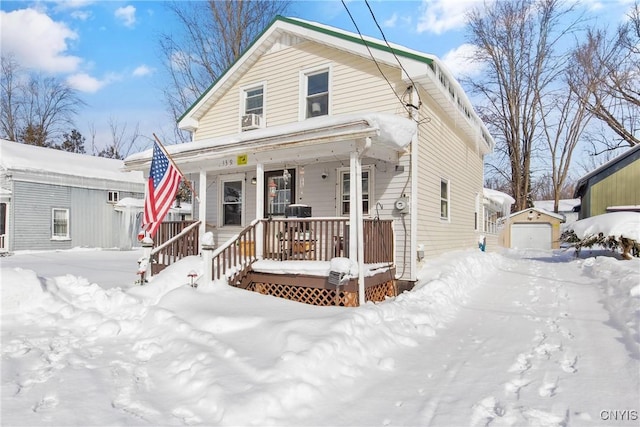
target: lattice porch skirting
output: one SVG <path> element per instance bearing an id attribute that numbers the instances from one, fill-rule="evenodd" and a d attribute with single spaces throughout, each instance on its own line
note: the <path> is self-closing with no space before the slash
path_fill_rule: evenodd
<path id="1" fill-rule="evenodd" d="M 324 306 L 337 306 L 354 307 L 358 306 L 358 288 L 356 280 L 352 280 L 348 283 L 337 288 L 329 283 L 327 277 L 259 273 L 251 272 L 241 287 L 251 291 L 313 305 Z M 387 272 L 367 278 L 365 282 L 365 301 L 382 302 L 387 297 L 397 296 L 397 288 L 394 280 L 389 278 L 394 277 L 394 272 Z"/>

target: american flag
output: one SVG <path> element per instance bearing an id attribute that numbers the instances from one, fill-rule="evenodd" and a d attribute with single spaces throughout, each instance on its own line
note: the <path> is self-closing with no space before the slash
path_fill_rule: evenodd
<path id="1" fill-rule="evenodd" d="M 173 202 L 181 180 L 181 174 L 160 148 L 154 141 L 153 155 L 148 182 L 144 207 L 144 216 L 142 227 L 152 238 L 155 234 L 170 208 Z"/>

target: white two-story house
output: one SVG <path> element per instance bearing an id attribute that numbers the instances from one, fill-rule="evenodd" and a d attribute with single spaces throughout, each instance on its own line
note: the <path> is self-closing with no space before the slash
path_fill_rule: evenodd
<path id="1" fill-rule="evenodd" d="M 483 231 L 483 158 L 495 144 L 461 87 L 437 57 L 321 24 L 298 19 L 277 17 L 242 55 L 180 118 L 178 127 L 192 133 L 192 142 L 165 146 L 168 152 L 199 194 L 193 208 L 199 235 L 211 232 L 216 248 L 215 275 L 233 271 L 232 284 L 280 296 L 305 284 L 328 294 L 327 301 L 336 299 L 336 277 L 321 273 L 316 281 L 307 279 L 310 263 L 303 263 L 305 275 L 291 261 L 313 261 L 330 265 L 334 258 L 348 258 L 354 266 L 338 293 L 359 302 L 383 298 L 415 280 L 421 261 L 447 251 L 475 247 Z M 126 169 L 148 172 L 152 155 L 150 150 L 125 158 Z M 279 277 L 274 279 L 273 262 L 283 262 Z"/>

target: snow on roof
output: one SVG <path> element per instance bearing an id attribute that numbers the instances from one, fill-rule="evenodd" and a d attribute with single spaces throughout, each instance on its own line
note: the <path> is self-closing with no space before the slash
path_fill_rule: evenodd
<path id="1" fill-rule="evenodd" d="M 140 210 L 144 209 L 144 199 L 126 197 L 119 200 L 115 205 L 116 209 L 123 210 L 130 208 Z M 190 203 L 182 202 L 180 207 L 173 206 L 170 208 L 170 212 L 179 213 L 191 213 L 192 207 Z"/>
<path id="2" fill-rule="evenodd" d="M 133 183 L 144 184 L 144 179 L 141 172 L 126 172 L 122 170 L 124 164 L 122 160 L 112 159 L 63 151 L 49 148 L 41 147 L 0 139 L 0 168 L 6 170 L 39 173 L 45 173 L 61 175 L 94 178 Z"/>
<path id="3" fill-rule="evenodd" d="M 369 128 L 378 132 L 378 136 L 372 138 L 374 144 L 383 144 L 398 151 L 404 151 L 417 131 L 417 125 L 415 121 L 393 114 L 369 112 L 336 116 L 325 116 L 313 118 L 302 121 L 245 132 L 209 139 L 179 144 L 164 146 L 171 155 L 187 152 L 215 148 L 236 147 L 245 144 L 260 142 L 265 140 L 288 135 L 300 135 L 300 139 L 308 138 L 310 132 L 337 129 L 361 121 L 366 122 Z M 152 155 L 152 148 L 143 152 L 132 154 L 125 159 L 125 164 L 133 161 L 150 159 Z"/>
<path id="4" fill-rule="evenodd" d="M 500 205 L 504 205 L 509 206 L 515 203 L 515 199 L 509 195 L 505 193 L 501 192 L 497 190 L 487 188 L 483 188 L 483 193 L 484 197 Z"/>
<path id="5" fill-rule="evenodd" d="M 640 241 L 640 213 L 636 212 L 614 212 L 600 215 L 577 221 L 571 226 L 578 238 L 582 239 L 589 236 L 601 233 L 606 236 L 621 236 Z"/>
<path id="6" fill-rule="evenodd" d="M 581 199 L 563 199 L 559 200 L 559 206 L 558 208 L 559 212 L 572 212 L 574 207 L 581 204 Z M 550 212 L 554 212 L 554 200 L 542 200 L 538 201 L 534 201 L 533 203 L 536 208 L 539 208 Z"/>
<path id="7" fill-rule="evenodd" d="M 536 207 L 531 207 L 533 208 L 528 208 L 511 214 L 510 217 L 513 217 L 522 213 L 522 212 L 533 211 L 559 219 L 564 222 L 565 218 L 563 215 L 557 214 L 551 211 L 547 211 Z"/>

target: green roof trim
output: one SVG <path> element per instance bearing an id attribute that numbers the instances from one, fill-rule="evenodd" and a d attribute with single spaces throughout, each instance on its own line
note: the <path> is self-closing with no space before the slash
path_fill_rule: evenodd
<path id="1" fill-rule="evenodd" d="M 178 119 L 178 122 L 184 119 L 195 107 L 212 89 L 236 64 L 277 21 L 281 21 L 304 28 L 335 37 L 351 42 L 380 50 L 389 53 L 391 53 L 414 60 L 425 63 L 433 69 L 434 67 L 432 59 L 420 55 L 395 48 L 391 48 L 385 44 L 364 40 L 359 37 L 353 36 L 329 29 L 317 26 L 307 22 L 302 22 L 298 20 L 277 15 L 271 22 L 253 41 L 235 61 L 206 89 Z"/>

